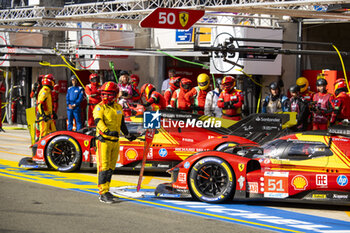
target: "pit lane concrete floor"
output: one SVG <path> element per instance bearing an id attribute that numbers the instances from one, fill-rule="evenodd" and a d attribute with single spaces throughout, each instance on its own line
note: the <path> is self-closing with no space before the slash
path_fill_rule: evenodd
<path id="1" fill-rule="evenodd" d="M 161 209 L 142 205 L 126 201 L 111 205 L 98 202 L 97 195 L 92 195 L 78 192 L 55 188 L 48 186 L 22 181 L 10 178 L 5 178 L 0 176 L 0 182 L 1 186 L 0 195 L 0 232 L 5 233 L 29 233 L 33 232 L 42 233 L 82 232 L 86 233 L 119 232 L 131 233 L 142 232 L 148 233 L 179 232 L 229 232 L 252 233 L 264 232 L 268 233 L 273 231 L 264 230 L 205 218 Z"/>
<path id="2" fill-rule="evenodd" d="M 31 156 L 31 149 L 29 148 L 30 142 L 30 137 L 27 130 L 16 130 L 6 129 L 6 125 L 5 127 L 6 133 L 0 133 L 0 159 L 17 162 L 25 156 Z M 323 208 L 321 210 L 314 207 L 314 204 L 312 208 L 302 208 L 298 207 L 294 208 L 294 205 L 281 205 L 275 204 L 270 207 L 301 213 L 341 220 L 350 222 L 350 209 L 342 208 L 334 208 L 327 210 Z M 146 176 L 143 182 L 143 184 L 154 187 L 163 182 L 169 181 L 169 178 L 165 176 Z M 113 180 L 126 182 L 137 183 L 137 173 L 121 174 L 116 173 L 113 177 Z M 88 171 L 78 172 L 90 176 L 96 177 L 95 171 Z M 11 184 L 19 182 L 12 179 L 2 178 Z M 91 197 L 93 201 L 91 204 L 94 205 L 98 204 L 95 196 Z M 23 188 L 18 187 L 18 191 L 14 191 L 13 193 L 23 192 Z M 39 185 L 37 189 L 40 190 L 47 189 Z M 1 192 L 1 198 L 8 194 Z M 44 190 L 39 196 L 46 196 Z M 64 197 L 71 196 L 71 194 L 62 194 Z M 36 184 L 29 184 L 30 187 L 37 186 Z M 24 193 L 32 193 L 32 191 L 24 191 Z M 6 188 L 1 187 L 1 191 Z M 76 195 L 85 195 L 83 194 L 73 194 Z M 70 193 L 73 191 L 66 191 Z M 50 195 L 46 197 L 50 198 Z"/>

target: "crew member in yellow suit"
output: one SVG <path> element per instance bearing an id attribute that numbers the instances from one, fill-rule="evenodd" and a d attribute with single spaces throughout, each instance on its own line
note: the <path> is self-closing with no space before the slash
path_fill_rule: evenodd
<path id="1" fill-rule="evenodd" d="M 56 131 L 56 129 L 53 118 L 53 109 L 51 91 L 53 89 L 54 83 L 53 79 L 52 79 L 47 75 L 46 74 L 42 80 L 42 87 L 38 95 L 38 104 L 37 106 L 38 118 L 37 122 L 39 123 L 39 128 L 40 132 L 39 139 L 40 139 L 50 133 Z"/>
<path id="2" fill-rule="evenodd" d="M 102 101 L 94 107 L 93 115 L 96 127 L 97 147 L 97 169 L 99 194 L 99 201 L 106 203 L 114 203 L 119 199 L 110 193 L 109 190 L 111 180 L 119 154 L 119 135 L 121 130 L 129 141 L 135 140 L 137 136 L 130 135 L 125 123 L 123 109 L 121 105 L 117 103 L 116 99 L 118 95 L 119 89 L 116 83 L 112 82 L 105 82 L 101 88 L 101 97 Z"/>

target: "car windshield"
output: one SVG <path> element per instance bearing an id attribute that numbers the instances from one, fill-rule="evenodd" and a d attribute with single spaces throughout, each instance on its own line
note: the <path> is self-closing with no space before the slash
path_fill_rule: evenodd
<path id="1" fill-rule="evenodd" d="M 275 140 L 268 142 L 263 145 L 258 149 L 257 148 L 253 148 L 251 149 L 256 151 L 253 156 L 253 158 L 264 158 L 268 157 L 269 158 L 273 158 L 277 157 L 281 155 L 285 148 L 283 145 L 281 148 L 281 144 L 285 142 L 284 140 Z"/>

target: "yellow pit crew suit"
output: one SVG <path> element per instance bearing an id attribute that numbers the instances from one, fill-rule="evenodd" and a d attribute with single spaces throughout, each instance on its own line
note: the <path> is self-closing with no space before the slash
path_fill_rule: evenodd
<path id="1" fill-rule="evenodd" d="M 54 122 L 52 118 L 53 110 L 51 92 L 51 90 L 49 86 L 44 85 L 40 91 L 38 95 L 38 103 L 37 108 L 39 115 L 38 119 L 40 134 L 39 139 L 40 139 L 50 133 L 56 131 L 56 128 Z"/>
<path id="2" fill-rule="evenodd" d="M 96 140 L 97 148 L 97 159 L 98 181 L 99 194 L 101 195 L 109 191 L 110 184 L 112 175 L 119 155 L 119 134 L 121 129 L 124 135 L 129 135 L 127 128 L 125 124 L 124 119 L 123 109 L 121 105 L 115 102 L 109 105 L 101 102 L 94 107 L 93 116 L 95 120 L 97 141 Z"/>

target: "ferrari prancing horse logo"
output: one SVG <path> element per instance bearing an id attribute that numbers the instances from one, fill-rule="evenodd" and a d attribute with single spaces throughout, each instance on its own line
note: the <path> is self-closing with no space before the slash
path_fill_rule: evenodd
<path id="1" fill-rule="evenodd" d="M 187 12 L 180 12 L 179 15 L 179 20 L 182 27 L 185 27 L 187 25 L 189 17 L 189 13 Z"/>
<path id="2" fill-rule="evenodd" d="M 239 171 L 242 172 L 244 169 L 245 165 L 243 163 L 239 163 L 241 164 L 238 164 Z"/>

